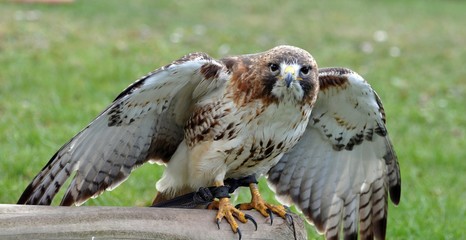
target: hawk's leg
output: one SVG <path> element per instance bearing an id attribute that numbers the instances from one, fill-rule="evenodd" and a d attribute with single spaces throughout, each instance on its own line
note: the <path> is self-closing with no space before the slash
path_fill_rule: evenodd
<path id="1" fill-rule="evenodd" d="M 246 210 L 255 209 L 261 213 L 264 217 L 268 217 L 270 216 L 271 221 L 271 225 L 273 222 L 273 218 L 272 213 L 274 213 L 287 220 L 288 220 L 289 216 L 287 211 L 285 207 L 282 205 L 276 205 L 270 204 L 264 201 L 259 192 L 257 185 L 257 183 L 253 182 L 248 185 L 249 186 L 251 193 L 252 198 L 250 203 L 245 203 L 237 205 L 237 208 L 241 210 Z"/>
<path id="2" fill-rule="evenodd" d="M 239 220 L 240 222 L 245 223 L 249 220 L 253 222 L 257 230 L 257 225 L 254 219 L 249 215 L 244 213 L 232 205 L 229 200 L 229 196 L 227 193 L 226 196 L 216 196 L 220 199 L 212 202 L 208 207 L 210 209 L 218 209 L 216 217 L 216 222 L 218 226 L 223 218 L 227 220 L 231 227 L 234 233 L 238 233 L 241 240 L 241 232 L 235 218 Z M 216 187 L 224 187 L 223 182 L 216 182 L 214 183 Z"/>

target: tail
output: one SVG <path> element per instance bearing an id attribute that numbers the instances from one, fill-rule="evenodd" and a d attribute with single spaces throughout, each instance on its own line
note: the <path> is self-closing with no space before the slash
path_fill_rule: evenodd
<path id="1" fill-rule="evenodd" d="M 164 202 L 171 199 L 168 195 L 160 192 L 157 192 L 157 193 L 152 203 L 152 205 L 155 205 L 159 203 Z"/>
<path id="2" fill-rule="evenodd" d="M 155 205 L 159 203 L 174 199 L 174 198 L 193 192 L 197 191 L 193 189 L 188 187 L 185 187 L 181 189 L 177 189 L 175 192 L 172 188 L 170 191 L 158 192 L 157 193 L 153 201 L 152 205 Z"/>

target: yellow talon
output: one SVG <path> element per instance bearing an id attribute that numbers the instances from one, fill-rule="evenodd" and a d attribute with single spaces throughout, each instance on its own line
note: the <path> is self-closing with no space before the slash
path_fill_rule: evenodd
<path id="1" fill-rule="evenodd" d="M 249 220 L 255 225 L 257 231 L 257 224 L 255 220 L 249 215 L 244 213 L 240 210 L 234 207 L 230 202 L 228 197 L 222 197 L 218 199 L 220 200 L 216 200 L 209 204 L 208 209 L 218 209 L 216 217 L 216 222 L 219 229 L 220 229 L 220 223 L 223 218 L 227 220 L 231 227 L 233 232 L 239 234 L 239 238 L 241 239 L 241 232 L 235 218 L 239 220 L 240 222 L 245 223 Z M 223 183 L 219 183 L 215 186 L 222 186 Z"/>
<path id="2" fill-rule="evenodd" d="M 260 194 L 256 183 L 250 183 L 249 185 L 251 193 L 251 201 L 252 202 L 248 203 L 239 204 L 238 207 L 240 210 L 246 210 L 255 209 L 261 213 L 264 217 L 268 217 L 270 216 L 269 212 L 275 213 L 284 219 L 286 219 L 287 212 L 284 206 L 280 205 L 273 205 L 265 202 L 261 196 Z"/>

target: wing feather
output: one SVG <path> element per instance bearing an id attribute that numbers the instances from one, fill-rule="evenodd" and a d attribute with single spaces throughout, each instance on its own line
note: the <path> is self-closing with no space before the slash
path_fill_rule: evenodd
<path id="1" fill-rule="evenodd" d="M 198 100 L 211 92 L 220 89 L 229 79 L 229 75 L 224 65 L 203 53 L 192 53 L 166 66 L 156 70 L 132 84 L 116 97 L 113 103 L 93 121 L 60 149 L 28 186 L 18 201 L 19 204 L 33 204 L 48 205 L 61 187 L 72 174 L 76 172 L 62 200 L 61 205 L 81 204 L 91 197 L 95 197 L 105 190 L 112 189 L 125 180 L 134 168 L 149 160 L 168 161 L 183 137 L 183 129 L 185 122 L 190 115 L 191 108 Z M 202 72 L 206 68 L 210 70 L 209 75 Z M 196 88 L 196 95 L 192 94 Z"/>
<path id="2" fill-rule="evenodd" d="M 380 100 L 375 92 L 363 78 L 349 69 L 339 68 L 326 68 L 319 71 L 320 91 L 306 130 L 298 144 L 281 158 L 279 162 L 269 171 L 268 180 L 280 200 L 288 204 L 295 203 L 308 219 L 320 232 L 325 234 L 327 239 L 337 239 L 342 233 L 345 239 L 356 239 L 359 233 L 361 239 L 384 239 L 386 226 L 388 190 L 393 203 L 398 204 L 400 198 L 401 186 L 400 173 L 397 159 L 385 127 L 385 114 Z"/>

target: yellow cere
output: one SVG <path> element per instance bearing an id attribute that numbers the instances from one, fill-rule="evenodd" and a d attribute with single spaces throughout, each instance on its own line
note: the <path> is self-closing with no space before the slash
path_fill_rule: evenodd
<path id="1" fill-rule="evenodd" d="M 286 66 L 285 71 L 284 69 L 284 73 L 289 73 L 293 75 L 294 77 L 295 73 L 295 70 L 293 66 Z"/>

